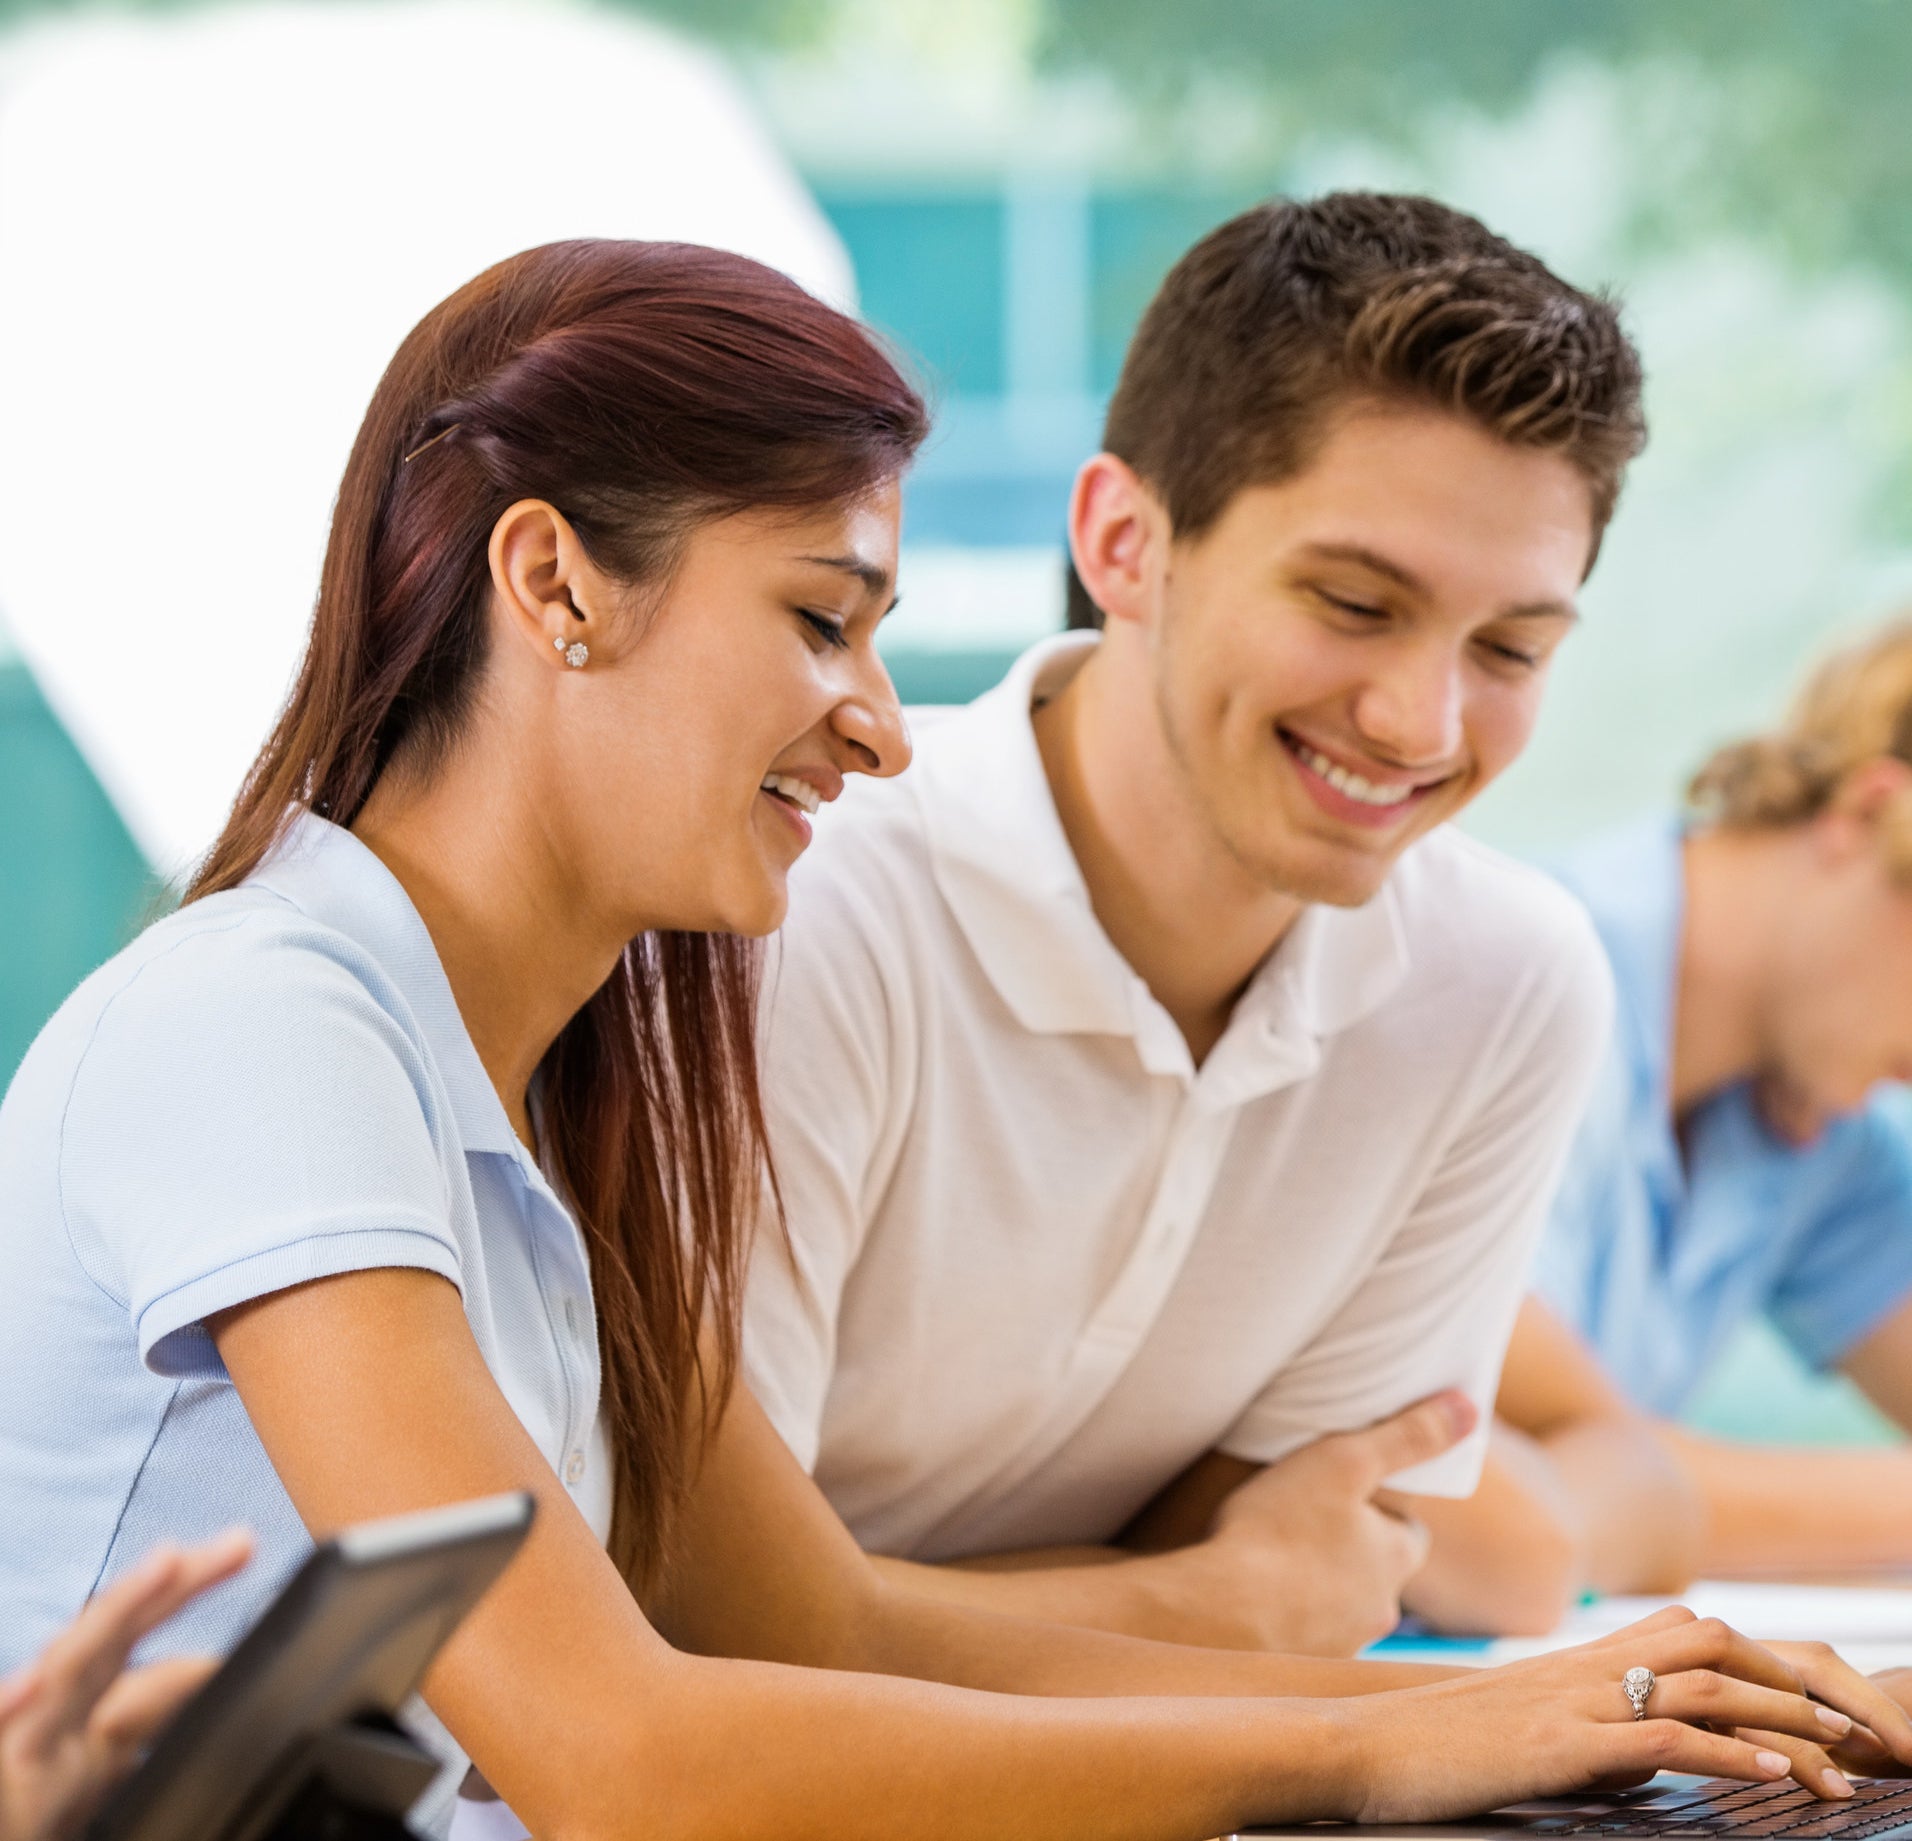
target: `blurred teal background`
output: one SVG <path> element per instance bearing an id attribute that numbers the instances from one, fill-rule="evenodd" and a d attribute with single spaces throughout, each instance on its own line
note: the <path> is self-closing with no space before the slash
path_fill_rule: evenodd
<path id="1" fill-rule="evenodd" d="M 939 428 L 910 486 L 903 604 L 884 641 L 906 700 L 957 701 L 992 683 L 1014 650 L 1060 622 L 1061 534 L 1070 474 L 1089 450 L 1134 317 L 1172 259 L 1203 230 L 1266 192 L 1358 184 L 1430 190 L 1481 215 L 1582 282 L 1618 287 L 1648 362 L 1654 441 L 1630 485 L 1531 754 L 1477 809 L 1475 828 L 1513 849 L 1545 849 L 1673 797 L 1682 775 L 1715 740 L 1770 716 L 1810 652 L 1912 589 L 1912 138 L 1903 131 L 1903 74 L 1912 67 L 1912 9 L 1894 0 L 1575 0 L 1186 0 L 1174 9 L 1125 0 L 664 0 L 629 8 L 707 41 L 731 62 L 853 257 L 865 314 L 892 337 L 933 391 Z M 0 631 L 0 1074 L 11 1069 L 45 1016 L 164 896 Z M 1701 1404 L 1704 1423 L 1759 1435 L 1880 1437 L 1881 1427 L 1846 1390 L 1801 1378 L 1764 1333 L 1733 1351 Z M 0 28 L 44 23 L 66 9 L 0 0 Z"/>

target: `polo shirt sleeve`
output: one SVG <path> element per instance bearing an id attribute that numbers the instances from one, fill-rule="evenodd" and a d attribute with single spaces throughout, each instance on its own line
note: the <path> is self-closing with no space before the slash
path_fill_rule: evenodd
<path id="1" fill-rule="evenodd" d="M 400 1004 L 374 970 L 321 930 L 254 913 L 188 933 L 139 963 L 104 1005 L 72 1080 L 61 1129 L 59 1168 L 64 1222 L 76 1255 L 95 1283 L 128 1312 L 146 1366 L 165 1377 L 224 1374 L 204 1321 L 211 1314 L 304 1281 L 377 1266 L 420 1267 L 460 1281 L 432 1082 L 420 1051 L 395 1016 Z"/>
<path id="2" fill-rule="evenodd" d="M 1640 1206 L 1635 1192 L 1640 1180 L 1627 1141 L 1630 1070 L 1616 1031 L 1604 1056 L 1576 1131 L 1541 1235 L 1532 1275 L 1532 1289 L 1565 1321 L 1590 1340 L 1595 1336 L 1594 1274 L 1601 1250 L 1619 1235 Z"/>
<path id="3" fill-rule="evenodd" d="M 1389 1479 L 1391 1486 L 1413 1493 L 1464 1498 L 1477 1487 L 1502 1360 L 1528 1276 L 1534 1245 L 1610 1027 L 1613 981 L 1585 916 L 1556 910 L 1560 923 L 1533 954 L 1521 988 L 1504 1009 L 1497 1037 L 1476 1060 L 1477 1078 L 1459 1096 L 1438 1162 L 1377 1258 L 1336 1313 L 1224 1436 L 1219 1448 L 1250 1463 L 1271 1463 L 1327 1432 L 1365 1426 L 1445 1387 L 1462 1387 L 1481 1411 L 1478 1429 L 1449 1452 Z"/>
<path id="4" fill-rule="evenodd" d="M 766 976 L 761 1037 L 761 1084 L 781 1215 L 768 1192 L 760 1212 L 745 1303 L 744 1372 L 768 1417 L 807 1472 L 816 1469 L 825 1409 L 836 1366 L 844 1296 L 898 1150 L 912 1100 L 905 981 L 888 963 L 854 890 L 813 877 L 793 904 Z"/>
<path id="5" fill-rule="evenodd" d="M 1767 1309 L 1773 1323 L 1802 1358 L 1816 1368 L 1830 1368 L 1912 1297 L 1912 1130 L 1903 1116 L 1877 1101 L 1863 1113 L 1832 1128 L 1838 1142 L 1823 1148 L 1834 1153 L 1818 1182 L 1819 1204 L 1797 1220 L 1791 1256 L 1779 1275 Z"/>

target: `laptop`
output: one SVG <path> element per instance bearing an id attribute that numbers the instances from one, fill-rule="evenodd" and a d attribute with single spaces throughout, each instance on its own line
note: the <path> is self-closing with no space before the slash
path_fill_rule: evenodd
<path id="1" fill-rule="evenodd" d="M 1912 1836 L 1912 1779 L 1856 1781 L 1851 1800 L 1825 1801 L 1791 1782 L 1754 1783 L 1666 1774 L 1640 1789 L 1533 1799 L 1463 1821 L 1418 1825 L 1321 1824 L 1243 1829 L 1239 1836 L 1307 1836 L 1312 1841 L 1389 1841 L 1395 1837 L 1424 1837 L 1446 1841 L 1507 1841 L 1511 1837 L 1665 1837 L 1677 1841 L 1699 1841 L 1700 1837 L 1807 1838 L 1841 1837 L 1846 1841 Z"/>

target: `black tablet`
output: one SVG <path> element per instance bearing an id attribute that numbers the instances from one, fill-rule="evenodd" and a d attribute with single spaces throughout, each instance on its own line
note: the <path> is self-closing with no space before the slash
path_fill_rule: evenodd
<path id="1" fill-rule="evenodd" d="M 443 1643 L 521 1545 L 534 1513 L 530 1495 L 516 1493 L 356 1526 L 320 1544 L 211 1679 L 166 1728 L 140 1766 L 116 1788 L 87 1830 L 88 1841 L 257 1841 L 295 1829 L 338 1830 L 337 1807 L 364 1817 L 355 1832 L 404 1834 L 400 1817 L 438 1768 L 390 1722 Z"/>

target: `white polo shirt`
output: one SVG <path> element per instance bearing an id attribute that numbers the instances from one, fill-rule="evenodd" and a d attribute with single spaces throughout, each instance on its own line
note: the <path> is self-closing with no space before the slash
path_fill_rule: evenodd
<path id="1" fill-rule="evenodd" d="M 1447 828 L 1415 844 L 1366 906 L 1307 908 L 1240 999 L 1225 1035 L 1196 1070 L 1179 1029 L 1103 934 L 1057 816 L 1029 721 L 1032 701 L 1055 694 L 1096 640 L 1075 634 L 1037 645 L 997 689 L 922 734 L 914 767 L 894 782 L 855 781 L 793 874 L 791 910 L 766 989 L 765 1092 L 790 1235 L 760 1234 L 747 1305 L 747 1372 L 773 1421 L 868 1549 L 928 1559 L 1109 1538 L 1165 1483 L 1209 1450 L 1267 1463 L 1323 1433 L 1365 1424 L 1443 1386 L 1463 1386 L 1487 1412 L 1536 1233 L 1609 1023 L 1609 974 L 1584 912 L 1554 883 Z M 1430 1494 L 1466 1495 L 1476 1484 L 1485 1434 L 1397 1481 Z"/>

